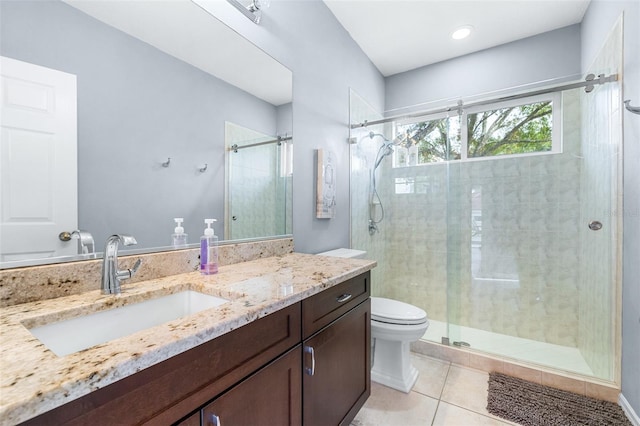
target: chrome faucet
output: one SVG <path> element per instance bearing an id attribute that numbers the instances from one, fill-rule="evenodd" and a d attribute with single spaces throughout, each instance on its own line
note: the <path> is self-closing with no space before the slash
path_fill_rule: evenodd
<path id="1" fill-rule="evenodd" d="M 94 240 L 90 232 L 79 230 L 74 230 L 71 234 L 71 238 L 77 238 L 79 245 L 78 254 L 95 254 L 95 248 Z"/>
<path id="2" fill-rule="evenodd" d="M 137 271 L 141 263 L 141 259 L 138 260 L 131 269 L 122 270 L 118 270 L 118 261 L 117 257 L 119 242 L 126 246 L 138 244 L 133 236 L 123 235 L 112 235 L 107 239 L 103 256 L 102 279 L 102 294 L 120 294 L 121 290 L 120 285 L 120 280 L 131 278 Z"/>

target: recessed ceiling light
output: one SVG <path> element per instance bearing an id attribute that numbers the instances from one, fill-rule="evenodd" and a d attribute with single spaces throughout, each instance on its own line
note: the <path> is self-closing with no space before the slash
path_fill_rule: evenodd
<path id="1" fill-rule="evenodd" d="M 462 39 L 463 39 L 469 36 L 472 31 L 473 27 L 469 25 L 465 25 L 467 26 L 462 26 L 456 29 L 451 35 L 452 38 L 457 40 Z"/>

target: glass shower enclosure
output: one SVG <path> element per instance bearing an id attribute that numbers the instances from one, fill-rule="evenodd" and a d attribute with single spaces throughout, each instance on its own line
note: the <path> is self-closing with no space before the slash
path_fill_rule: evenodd
<path id="1" fill-rule="evenodd" d="M 582 87 L 506 103 L 483 97 L 482 106 L 454 108 L 458 100 L 451 99 L 452 111 L 387 120 L 356 93 L 351 91 L 351 247 L 364 250 L 380 265 L 373 272 L 372 294 L 411 303 L 427 311 L 431 325 L 423 339 L 520 362 L 613 382 L 618 381 L 619 313 L 621 229 L 620 210 L 622 190 L 620 180 L 622 159 L 620 81 L 598 85 L 587 94 Z M 610 75 L 618 71 L 620 38 L 613 32 L 601 61 L 594 64 L 595 72 Z M 391 145 L 394 154 L 380 160 L 381 147 Z M 373 231 L 370 225 L 372 219 L 377 223 Z"/>
<path id="2" fill-rule="evenodd" d="M 225 128 L 226 152 L 226 186 L 225 239 L 241 239 L 267 237 L 292 233 L 291 207 L 292 197 L 292 161 L 293 149 L 291 137 L 278 137 L 261 133 L 227 121 Z"/>

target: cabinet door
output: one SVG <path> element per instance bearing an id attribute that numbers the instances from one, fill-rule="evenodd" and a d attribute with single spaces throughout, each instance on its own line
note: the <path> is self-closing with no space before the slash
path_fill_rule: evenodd
<path id="1" fill-rule="evenodd" d="M 303 342 L 304 353 L 303 394 L 303 418 L 305 426 L 313 425 L 326 426 L 348 424 L 355 416 L 370 394 L 370 298 L 355 308 Z"/>
<path id="2" fill-rule="evenodd" d="M 176 426 L 201 426 L 201 410 L 200 410 L 183 420 L 177 423 Z"/>
<path id="3" fill-rule="evenodd" d="M 274 426 L 299 425 L 301 421 L 301 406 L 302 402 L 301 389 L 301 347 L 298 346 L 235 386 L 202 409 L 202 424 L 208 426 L 218 426 L 222 424 L 236 426 Z"/>

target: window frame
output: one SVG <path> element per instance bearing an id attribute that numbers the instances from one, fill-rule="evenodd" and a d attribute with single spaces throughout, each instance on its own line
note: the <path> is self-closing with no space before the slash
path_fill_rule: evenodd
<path id="1" fill-rule="evenodd" d="M 540 155 L 557 154 L 562 153 L 562 134 L 561 130 L 562 124 L 562 96 L 561 92 L 552 92 L 552 93 L 520 98 L 507 101 L 503 101 L 464 108 L 461 119 L 461 125 L 462 129 L 461 134 L 461 160 L 466 161 L 477 161 L 502 158 L 510 158 L 535 155 Z M 526 105 L 549 101 L 552 103 L 552 143 L 551 150 L 547 151 L 537 151 L 524 153 L 497 155 L 478 157 L 468 157 L 468 137 L 467 118 L 468 114 L 497 110 L 500 109 Z"/>
<path id="2" fill-rule="evenodd" d="M 452 111 L 427 114 L 416 117 L 408 118 L 392 122 L 392 134 L 396 135 L 396 130 L 397 126 L 401 126 L 414 124 L 424 122 L 428 122 L 445 119 L 449 119 L 453 116 L 458 117 L 459 115 L 456 111 L 452 110 Z M 461 161 L 459 160 L 447 160 L 424 163 L 418 163 L 415 165 L 411 165 L 395 166 L 396 162 L 396 154 L 394 151 L 393 160 L 394 168 L 407 167 L 412 167 L 436 164 L 443 164 L 452 161 Z M 460 149 L 462 150 L 463 146 L 461 145 Z"/>
<path id="3" fill-rule="evenodd" d="M 418 123 L 445 119 L 456 115 L 460 120 L 460 158 L 412 165 L 395 166 L 396 162 L 396 152 L 393 160 L 394 168 L 411 167 L 457 162 L 481 161 L 528 156 L 559 154 L 563 152 L 562 129 L 562 92 L 552 92 L 546 94 L 531 96 L 467 107 L 463 105 L 461 115 L 454 110 L 447 112 L 440 112 L 432 114 L 426 114 L 408 119 L 404 119 L 393 122 L 393 134 L 396 134 L 396 127 Z M 496 155 L 477 157 L 468 157 L 468 126 L 467 115 L 471 114 L 524 105 L 548 101 L 552 102 L 552 114 L 551 151 L 536 151 L 523 153 Z"/>

